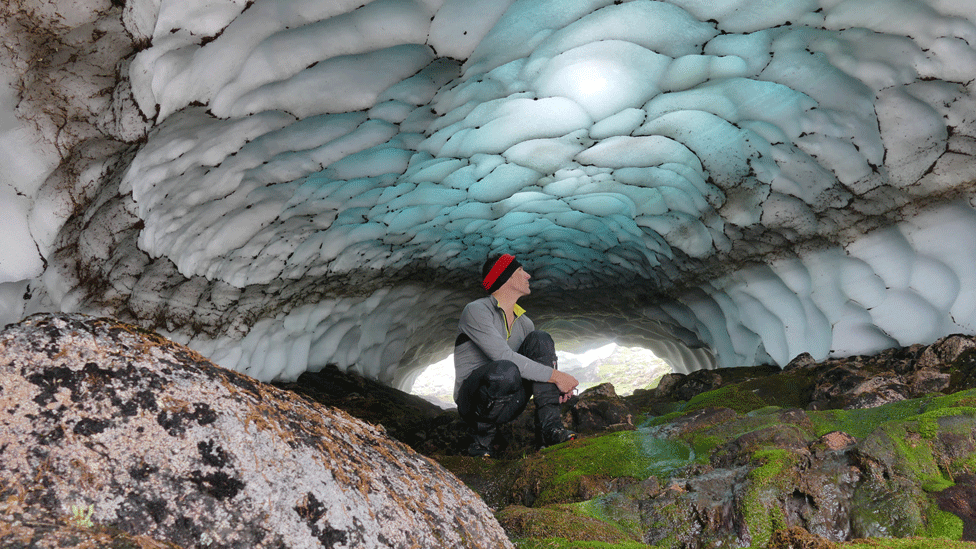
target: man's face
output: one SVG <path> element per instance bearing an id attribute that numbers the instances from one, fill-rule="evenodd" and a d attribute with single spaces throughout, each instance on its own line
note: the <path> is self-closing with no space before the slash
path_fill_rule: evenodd
<path id="1" fill-rule="evenodd" d="M 521 267 L 519 267 L 511 276 L 505 284 L 517 292 L 521 295 L 529 295 L 530 293 L 529 280 L 532 276 Z"/>

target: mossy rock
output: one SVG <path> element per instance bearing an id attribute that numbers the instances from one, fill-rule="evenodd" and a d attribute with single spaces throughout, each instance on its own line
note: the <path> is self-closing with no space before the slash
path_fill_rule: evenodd
<path id="1" fill-rule="evenodd" d="M 665 440 L 650 436 L 644 430 L 617 432 L 579 439 L 545 449 L 522 460 L 512 488 L 512 502 L 531 506 L 584 501 L 602 492 L 592 489 L 602 484 L 608 489 L 618 489 L 635 482 L 644 480 L 653 475 L 665 475 L 673 469 L 691 462 L 691 449 L 682 442 Z"/>
<path id="2" fill-rule="evenodd" d="M 675 436 L 686 442 L 694 449 L 695 461 L 699 463 L 726 464 L 736 461 L 736 456 L 741 454 L 747 460 L 753 451 L 761 448 L 776 447 L 797 449 L 803 447 L 816 438 L 815 426 L 805 411 L 794 409 L 783 410 L 777 407 L 765 407 L 746 414 L 737 414 L 729 409 L 717 409 L 709 408 L 693 412 L 690 416 L 704 415 L 702 419 L 687 420 L 683 418 L 676 420 Z"/>
<path id="3" fill-rule="evenodd" d="M 691 411 L 711 407 L 730 408 L 740 413 L 745 413 L 769 406 L 771 403 L 761 398 L 754 392 L 739 385 L 730 385 L 703 393 L 687 401 L 683 411 Z"/>
<path id="4" fill-rule="evenodd" d="M 507 508 L 498 513 L 497 518 L 510 537 L 515 539 L 534 538 L 560 538 L 567 541 L 597 541 L 607 543 L 636 542 L 633 536 L 616 525 L 584 514 L 578 507 L 567 505 L 556 505 L 537 508 L 531 508 L 515 505 Z"/>
<path id="5" fill-rule="evenodd" d="M 759 465 L 748 474 L 749 484 L 742 499 L 742 511 L 754 546 L 758 545 L 765 546 L 775 532 L 788 526 L 781 500 L 784 494 L 792 494 L 799 481 L 796 467 L 800 460 L 800 456 L 786 449 L 766 448 L 755 452 L 751 460 Z"/>
<path id="6" fill-rule="evenodd" d="M 894 402 L 875 408 L 847 410 L 810 411 L 808 415 L 813 423 L 815 435 L 820 436 L 833 431 L 841 431 L 849 434 L 860 440 L 864 439 L 882 425 L 891 421 L 901 421 L 915 416 L 923 411 L 927 400 L 923 398 Z"/>
<path id="7" fill-rule="evenodd" d="M 929 398 L 922 403 L 923 412 L 902 420 L 894 420 L 883 424 L 864 439 L 858 447 L 858 455 L 869 471 L 866 480 L 855 492 L 852 519 L 855 535 L 903 537 L 922 535 L 946 537 L 962 537 L 962 520 L 939 510 L 932 494 L 954 485 L 953 477 L 969 470 L 976 455 L 976 441 L 972 431 L 976 410 L 963 404 L 970 404 L 970 393 L 945 397 Z"/>
<path id="8" fill-rule="evenodd" d="M 779 374 L 766 377 L 747 379 L 741 382 L 725 384 L 721 387 L 700 394 L 692 398 L 678 408 L 683 411 L 690 411 L 710 407 L 723 407 L 730 408 L 740 413 L 748 413 L 768 407 L 793 408 L 804 408 L 809 404 L 814 385 L 813 372 L 800 371 Z"/>
<path id="9" fill-rule="evenodd" d="M 796 370 L 789 372 L 781 373 L 743 382 L 740 387 L 742 391 L 749 391 L 761 400 L 769 404 L 783 408 L 806 408 L 810 402 L 814 391 L 816 370 Z"/>
<path id="10" fill-rule="evenodd" d="M 718 467 L 741 465 L 749 462 L 754 452 L 771 449 L 796 450 L 805 449 L 814 438 L 811 434 L 794 425 L 788 424 L 773 424 L 744 434 L 715 449 L 710 458 L 711 463 Z"/>
<path id="11" fill-rule="evenodd" d="M 936 398 L 919 399 L 919 413 L 902 419 L 885 422 L 865 437 L 859 447 L 859 452 L 883 464 L 893 474 L 915 479 L 927 490 L 933 491 L 951 485 L 951 476 L 969 470 L 976 459 L 976 437 L 973 433 L 973 426 L 976 421 L 976 408 L 970 407 L 973 390 L 958 394 Z"/>

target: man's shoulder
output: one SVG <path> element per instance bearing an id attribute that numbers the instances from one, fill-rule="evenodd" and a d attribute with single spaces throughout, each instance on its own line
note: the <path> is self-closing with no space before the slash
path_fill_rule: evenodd
<path id="1" fill-rule="evenodd" d="M 482 324 L 492 319 L 496 309 L 495 300 L 491 295 L 468 303 L 464 308 L 460 316 L 460 322 L 462 326 L 466 324 Z"/>
<path id="2" fill-rule="evenodd" d="M 477 299 L 468 303 L 465 307 L 465 309 L 474 308 L 486 308 L 490 309 L 494 307 L 494 298 L 490 295 L 485 297 Z"/>

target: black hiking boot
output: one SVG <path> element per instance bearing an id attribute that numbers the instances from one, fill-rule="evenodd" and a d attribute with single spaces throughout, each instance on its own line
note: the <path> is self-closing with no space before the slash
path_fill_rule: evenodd
<path id="1" fill-rule="evenodd" d="M 536 429 L 536 441 L 537 445 L 540 449 L 571 440 L 576 439 L 576 433 L 564 427 L 560 414 L 560 409 L 558 405 L 544 405 L 536 409 L 535 419 Z"/>
<path id="2" fill-rule="evenodd" d="M 542 443 L 539 449 L 576 439 L 577 433 L 563 427 L 557 427 L 559 428 L 552 429 L 543 433 L 542 438 Z"/>
<path id="3" fill-rule="evenodd" d="M 472 441 L 467 450 L 467 455 L 474 457 L 494 457 L 493 446 L 494 440 L 497 433 L 497 425 L 489 423 L 478 422 L 470 426 Z"/>

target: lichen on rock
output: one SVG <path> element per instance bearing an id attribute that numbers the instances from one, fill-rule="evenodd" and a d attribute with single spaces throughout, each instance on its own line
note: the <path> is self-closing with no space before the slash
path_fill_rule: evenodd
<path id="1" fill-rule="evenodd" d="M 383 430 L 343 413 L 214 365 L 191 350 L 152 333 L 110 320 L 76 315 L 37 315 L 0 332 L 0 478 L 6 479 L 5 495 L 15 496 L 36 523 L 64 523 L 75 508 L 91 509 L 90 522 L 186 547 L 512 547 L 483 501 L 444 468 L 384 435 Z"/>

